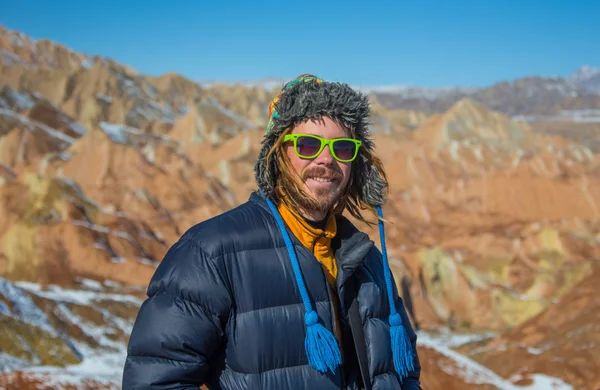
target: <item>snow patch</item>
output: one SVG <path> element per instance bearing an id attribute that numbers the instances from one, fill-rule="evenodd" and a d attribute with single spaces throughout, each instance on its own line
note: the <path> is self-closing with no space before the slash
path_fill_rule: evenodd
<path id="1" fill-rule="evenodd" d="M 85 195 L 79 185 L 70 178 L 65 176 L 62 176 L 55 179 L 68 186 L 78 195 L 80 200 L 82 200 L 104 212 L 107 212 L 93 200 Z M 66 153 L 61 153 L 60 158 L 63 159 L 70 159 L 70 155 Z"/>
<path id="2" fill-rule="evenodd" d="M 154 259 L 143 257 L 136 257 L 136 261 L 141 262 L 139 263 L 147 265 L 156 266 L 157 264 L 157 263 Z"/>
<path id="3" fill-rule="evenodd" d="M 185 115 L 189 110 L 189 108 L 187 105 L 183 104 L 182 104 L 178 106 L 177 111 L 178 115 L 181 116 Z"/>
<path id="4" fill-rule="evenodd" d="M 389 94 L 398 95 L 405 99 L 417 99 L 434 100 L 438 98 L 469 95 L 478 91 L 478 88 L 464 87 L 450 87 L 430 88 L 402 85 L 374 86 L 361 86 L 357 85 L 352 87 L 367 94 L 373 93 L 378 94 Z"/>
<path id="5" fill-rule="evenodd" d="M 220 111 L 230 118 L 239 123 L 245 128 L 250 129 L 255 126 L 251 121 L 244 117 L 233 112 L 225 107 L 221 104 L 215 99 L 211 97 L 207 98 L 208 103 L 216 107 Z"/>
<path id="6" fill-rule="evenodd" d="M 477 342 L 490 339 L 495 337 L 498 335 L 493 332 L 471 333 L 466 333 L 462 334 L 456 333 L 452 333 L 449 329 L 445 328 L 446 329 L 440 329 L 439 333 L 433 334 L 426 334 L 426 336 L 432 338 L 437 342 L 451 348 L 456 348 L 470 343 Z"/>
<path id="7" fill-rule="evenodd" d="M 600 69 L 587 65 L 583 65 L 567 78 L 571 81 L 577 83 L 581 83 L 587 81 L 592 78 L 596 76 L 600 75 Z"/>
<path id="8" fill-rule="evenodd" d="M 0 48 L 0 60 L 6 64 L 7 65 L 22 64 L 26 64 L 26 61 L 25 61 L 20 57 L 13 53 L 7 50 Z"/>
<path id="9" fill-rule="evenodd" d="M 128 93 L 129 97 L 132 97 L 139 94 L 142 90 L 137 86 L 133 80 L 122 77 L 118 80 L 122 82 L 122 86 Z"/>
<path id="10" fill-rule="evenodd" d="M 156 154 L 153 145 L 149 144 L 147 144 L 140 152 L 142 155 L 149 163 L 154 164 L 156 159 Z"/>
<path id="11" fill-rule="evenodd" d="M 157 94 L 155 89 L 152 85 L 148 84 L 146 84 L 143 86 L 143 90 L 150 98 L 155 99 L 157 99 Z"/>
<path id="12" fill-rule="evenodd" d="M 117 282 L 118 281 L 108 280 L 108 279 L 103 282 L 104 286 L 112 288 L 119 288 L 121 287 L 121 283 Z"/>
<path id="13" fill-rule="evenodd" d="M 86 69 L 88 69 L 92 68 L 94 64 L 94 60 L 91 58 L 87 57 L 81 62 L 81 66 Z"/>
<path id="14" fill-rule="evenodd" d="M 25 110 L 29 109 L 34 106 L 35 102 L 31 97 L 25 94 L 17 92 L 10 88 L 6 88 L 5 92 L 7 97 L 11 100 L 17 111 L 18 110 Z"/>
<path id="15" fill-rule="evenodd" d="M 169 103 L 167 102 L 164 107 L 156 102 L 152 101 L 148 101 L 148 105 L 154 112 L 154 116 L 158 119 L 165 122 L 170 123 L 174 123 L 175 116 L 171 107 Z"/>
<path id="16" fill-rule="evenodd" d="M 575 145 L 571 144 L 568 148 L 573 156 L 578 162 L 582 162 L 584 161 L 584 157 L 582 151 Z"/>
<path id="17" fill-rule="evenodd" d="M 0 293 L 12 303 L 13 307 L 9 312 L 4 312 L 4 314 L 9 315 L 14 318 L 18 319 L 31 325 L 37 326 L 52 335 L 56 335 L 56 333 L 50 324 L 46 314 L 37 307 L 29 296 L 23 290 L 17 283 L 12 283 L 5 279 L 0 277 Z"/>
<path id="18" fill-rule="evenodd" d="M 75 144 L 75 139 L 52 128 L 42 123 L 30 119 L 19 114 L 6 109 L 0 108 L 0 116 L 4 116 L 13 120 L 17 121 L 21 124 L 27 127 L 28 130 L 34 132 L 38 130 L 42 131 L 55 138 L 69 145 Z"/>
<path id="19" fill-rule="evenodd" d="M 268 91 L 270 91 L 276 88 L 281 89 L 285 84 L 287 82 L 286 79 L 280 78 L 267 78 L 263 79 L 256 80 L 238 81 L 230 81 L 208 80 L 197 82 L 203 88 L 210 88 L 214 86 L 222 85 L 233 86 L 239 85 L 243 86 L 247 88 L 254 88 L 252 87 L 262 88 Z"/>
<path id="20" fill-rule="evenodd" d="M 92 381 L 102 384 L 104 388 L 119 388 L 122 378 L 122 369 L 125 362 L 127 351 L 125 344 L 111 339 L 107 336 L 115 333 L 115 327 L 126 334 L 130 334 L 133 324 L 129 321 L 116 317 L 106 310 L 97 308 L 105 320 L 105 326 L 91 325 L 70 310 L 63 304 L 58 304 L 58 308 L 63 316 L 82 330 L 84 334 L 92 338 L 101 346 L 97 349 L 92 349 L 87 345 L 80 342 L 74 342 L 77 349 L 81 352 L 83 359 L 79 364 L 69 365 L 64 368 L 52 366 L 41 366 L 31 367 L 23 371 L 43 378 L 44 383 L 59 388 L 68 385 L 78 386 L 87 381 Z M 90 294 L 103 295 L 97 293 Z M 83 302 L 74 302 L 80 304 Z"/>
<path id="21" fill-rule="evenodd" d="M 0 373 L 8 373 L 12 371 L 21 369 L 29 366 L 30 362 L 26 360 L 20 359 L 4 353 L 0 351 Z"/>
<path id="22" fill-rule="evenodd" d="M 548 121 L 571 121 L 577 123 L 600 123 L 600 109 L 575 109 L 573 110 L 562 110 L 554 115 L 521 115 L 513 116 L 511 119 L 515 121 L 525 122 Z"/>
<path id="23" fill-rule="evenodd" d="M 112 103 L 112 98 L 106 95 L 102 94 L 96 94 L 96 99 L 108 104 Z"/>
<path id="24" fill-rule="evenodd" d="M 140 307 L 143 301 L 133 296 L 120 294 L 104 293 L 93 291 L 88 291 L 68 289 L 64 289 L 55 285 L 50 285 L 44 290 L 40 284 L 29 282 L 15 282 L 15 285 L 39 296 L 59 302 L 70 303 L 82 305 L 93 305 L 98 301 L 114 301 L 133 304 Z"/>
<path id="25" fill-rule="evenodd" d="M 85 278 L 79 278 L 78 281 L 80 282 L 82 286 L 92 290 L 102 291 L 103 289 L 102 285 L 100 282 L 93 280 Z"/>
<path id="26" fill-rule="evenodd" d="M 70 121 L 69 126 L 70 130 L 71 130 L 80 136 L 82 136 L 86 134 L 87 133 L 87 129 L 82 125 L 78 122 L 73 120 L 74 121 Z"/>
<path id="27" fill-rule="evenodd" d="M 450 143 L 450 153 L 454 161 L 458 161 L 459 157 L 460 157 L 459 154 L 460 143 L 456 140 L 452 140 Z"/>
<path id="28" fill-rule="evenodd" d="M 10 44 L 17 47 L 25 47 L 25 44 L 22 37 L 20 33 L 16 32 L 12 33 L 14 34 L 9 34 L 7 39 Z"/>
<path id="29" fill-rule="evenodd" d="M 537 373 L 527 376 L 534 382 L 530 385 L 526 386 L 514 386 L 513 389 L 532 390 L 573 390 L 573 387 L 560 379 Z M 517 381 L 524 378 L 520 375 L 516 375 L 510 378 L 511 381 Z"/>
<path id="30" fill-rule="evenodd" d="M 448 372 L 461 377 L 468 383 L 479 384 L 490 384 L 494 385 L 500 389 L 512 389 L 512 384 L 489 369 L 451 349 L 442 341 L 430 335 L 422 333 L 418 335 L 418 344 L 434 349 L 443 355 L 453 360 L 458 368 L 458 372 Z"/>
<path id="31" fill-rule="evenodd" d="M 515 168 L 520 164 L 522 158 L 525 154 L 522 149 L 518 149 L 514 158 L 513 159 L 512 163 L 512 167 Z"/>
<path id="32" fill-rule="evenodd" d="M 451 349 L 451 346 L 455 346 L 461 342 L 460 338 L 467 340 L 471 339 L 468 335 L 456 337 L 451 335 L 445 335 L 439 336 L 422 332 L 418 332 L 418 344 L 435 350 L 445 356 L 451 359 L 455 363 L 456 367 L 443 367 L 444 370 L 450 374 L 463 378 L 464 382 L 475 384 L 490 384 L 495 386 L 501 390 L 548 390 L 552 389 L 557 390 L 572 390 L 572 387 L 559 379 L 540 374 L 533 374 L 529 376 L 535 382 L 530 386 L 519 386 L 515 385 L 510 381 L 515 381 L 522 378 L 518 376 L 514 376 L 508 380 L 501 377 L 491 370 L 461 354 Z M 480 336 L 473 335 L 473 337 L 484 337 Z"/>
<path id="33" fill-rule="evenodd" d="M 81 226 L 100 233 L 109 234 L 115 237 L 124 239 L 133 244 L 135 244 L 135 240 L 127 232 L 121 231 L 112 230 L 104 226 L 93 224 L 89 222 L 82 220 L 73 220 L 72 223 L 76 226 Z"/>
<path id="34" fill-rule="evenodd" d="M 120 124 L 116 124 L 105 122 L 100 122 L 99 126 L 101 130 L 105 132 L 109 137 L 112 141 L 123 144 L 127 144 L 129 139 L 129 134 L 136 135 L 141 135 L 144 133 L 140 130 L 126 125 Z"/>
<path id="35" fill-rule="evenodd" d="M 594 158 L 594 154 L 589 147 L 585 146 L 586 145 L 582 145 L 580 146 L 583 151 L 587 157 L 589 161 L 592 161 Z"/>
<path id="36" fill-rule="evenodd" d="M 230 177 L 229 162 L 226 160 L 222 160 L 219 162 L 219 166 L 221 173 L 221 181 L 224 186 L 228 186 L 230 181 Z"/>
<path id="37" fill-rule="evenodd" d="M 529 347 L 527 347 L 528 354 L 529 353 L 534 355 L 538 355 L 544 352 L 545 351 L 544 349 Z"/>
<path id="38" fill-rule="evenodd" d="M 34 123 L 42 130 L 48 134 L 68 144 L 74 144 L 76 140 L 73 138 L 54 129 L 50 128 L 50 127 L 38 122 Z"/>
<path id="39" fill-rule="evenodd" d="M 162 106 L 156 102 L 152 101 L 145 101 L 136 105 L 128 114 L 128 118 L 136 122 L 140 116 L 143 120 L 150 121 L 157 121 L 166 123 L 173 124 L 175 120 L 175 116 L 168 102 L 165 107 Z"/>
<path id="40" fill-rule="evenodd" d="M 484 160 L 482 152 L 482 147 L 480 144 L 473 149 L 473 152 L 475 156 L 478 161 L 482 161 Z"/>

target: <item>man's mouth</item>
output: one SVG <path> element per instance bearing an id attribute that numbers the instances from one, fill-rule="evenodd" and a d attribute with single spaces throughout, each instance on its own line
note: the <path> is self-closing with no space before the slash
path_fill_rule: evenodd
<path id="1" fill-rule="evenodd" d="M 334 181 L 334 178 L 316 177 L 311 177 L 312 180 L 319 182 L 330 182 Z"/>
<path id="2" fill-rule="evenodd" d="M 324 184 L 336 182 L 341 181 L 342 177 L 341 173 L 339 173 L 332 169 L 327 169 L 322 167 L 318 167 L 304 173 L 304 181 L 307 181 L 309 179 L 319 183 L 324 183 Z"/>

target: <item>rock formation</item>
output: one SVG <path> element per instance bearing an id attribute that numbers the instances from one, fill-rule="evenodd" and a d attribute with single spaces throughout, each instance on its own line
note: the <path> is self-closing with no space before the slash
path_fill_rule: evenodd
<path id="1" fill-rule="evenodd" d="M 0 27 L 0 323 L 0 386 L 34 388 L 39 383 L 75 388 L 117 388 L 126 340 L 149 280 L 168 248 L 190 226 L 244 202 L 255 188 L 253 168 L 263 134 L 268 103 L 278 90 L 239 85 L 201 85 L 174 73 L 152 78 L 104 57 L 82 55 L 50 41 L 39 41 Z M 420 333 L 424 389 L 468 389 L 517 388 L 528 384 L 566 381 L 575 387 L 600 386 L 594 321 L 600 254 L 600 159 L 593 136 L 568 135 L 568 122 L 560 129 L 532 121 L 518 121 L 484 105 L 474 96 L 454 99 L 441 111 L 393 109 L 379 94 L 371 94 L 376 152 L 383 160 L 390 180 L 389 202 L 385 206 L 389 255 L 399 290 Z M 100 361 L 112 370 L 90 371 L 90 361 Z M 378 244 L 378 230 L 360 224 Z M 499 89 L 488 97 L 504 102 Z M 452 341 L 457 334 L 468 338 L 464 343 Z"/>

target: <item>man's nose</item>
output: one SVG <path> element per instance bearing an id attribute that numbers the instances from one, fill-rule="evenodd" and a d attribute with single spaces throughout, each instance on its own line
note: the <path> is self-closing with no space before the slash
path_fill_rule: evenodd
<path id="1" fill-rule="evenodd" d="M 315 162 L 315 163 L 327 165 L 332 163 L 334 161 L 334 157 L 332 155 L 328 144 L 327 146 L 325 146 L 321 153 L 316 157 Z"/>

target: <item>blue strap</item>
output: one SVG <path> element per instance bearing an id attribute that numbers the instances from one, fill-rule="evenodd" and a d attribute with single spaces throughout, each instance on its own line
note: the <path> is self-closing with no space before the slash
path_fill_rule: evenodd
<path id="1" fill-rule="evenodd" d="M 303 278 L 294 247 L 283 221 L 275 206 L 269 198 L 265 198 L 272 213 L 275 218 L 284 240 L 292 265 L 297 285 L 303 302 L 305 307 L 305 323 L 307 327 L 305 342 L 305 351 L 310 365 L 320 372 L 325 373 L 329 369 L 333 374 L 337 367 L 342 363 L 340 350 L 335 337 L 329 330 L 319 323 L 319 318 L 317 312 L 313 310 Z"/>
<path id="2" fill-rule="evenodd" d="M 390 267 L 388 261 L 387 251 L 385 239 L 385 233 L 384 224 L 382 220 L 383 218 L 382 208 L 379 205 L 376 209 L 379 217 L 378 223 L 383 262 L 385 282 L 386 282 L 387 294 L 389 298 L 390 317 L 394 317 L 399 314 L 397 314 L 397 310 L 395 304 L 393 300 L 393 286 L 392 275 Z"/>
<path id="3" fill-rule="evenodd" d="M 298 261 L 293 245 L 283 221 L 280 215 L 271 200 L 267 198 L 267 203 L 275 219 L 282 234 L 288 253 L 290 257 L 295 277 L 307 314 L 313 312 L 312 306 L 309 298 Z"/>
<path id="4" fill-rule="evenodd" d="M 414 360 L 412 344 L 404 326 L 403 327 L 402 318 L 398 312 L 394 301 L 392 273 L 389 265 L 385 240 L 385 232 L 384 228 L 382 207 L 376 207 L 379 218 L 378 222 L 384 270 L 384 275 L 390 309 L 389 323 L 390 327 L 391 345 L 394 361 L 395 370 L 399 374 L 401 383 L 406 376 L 408 376 L 409 372 L 414 370 Z"/>

